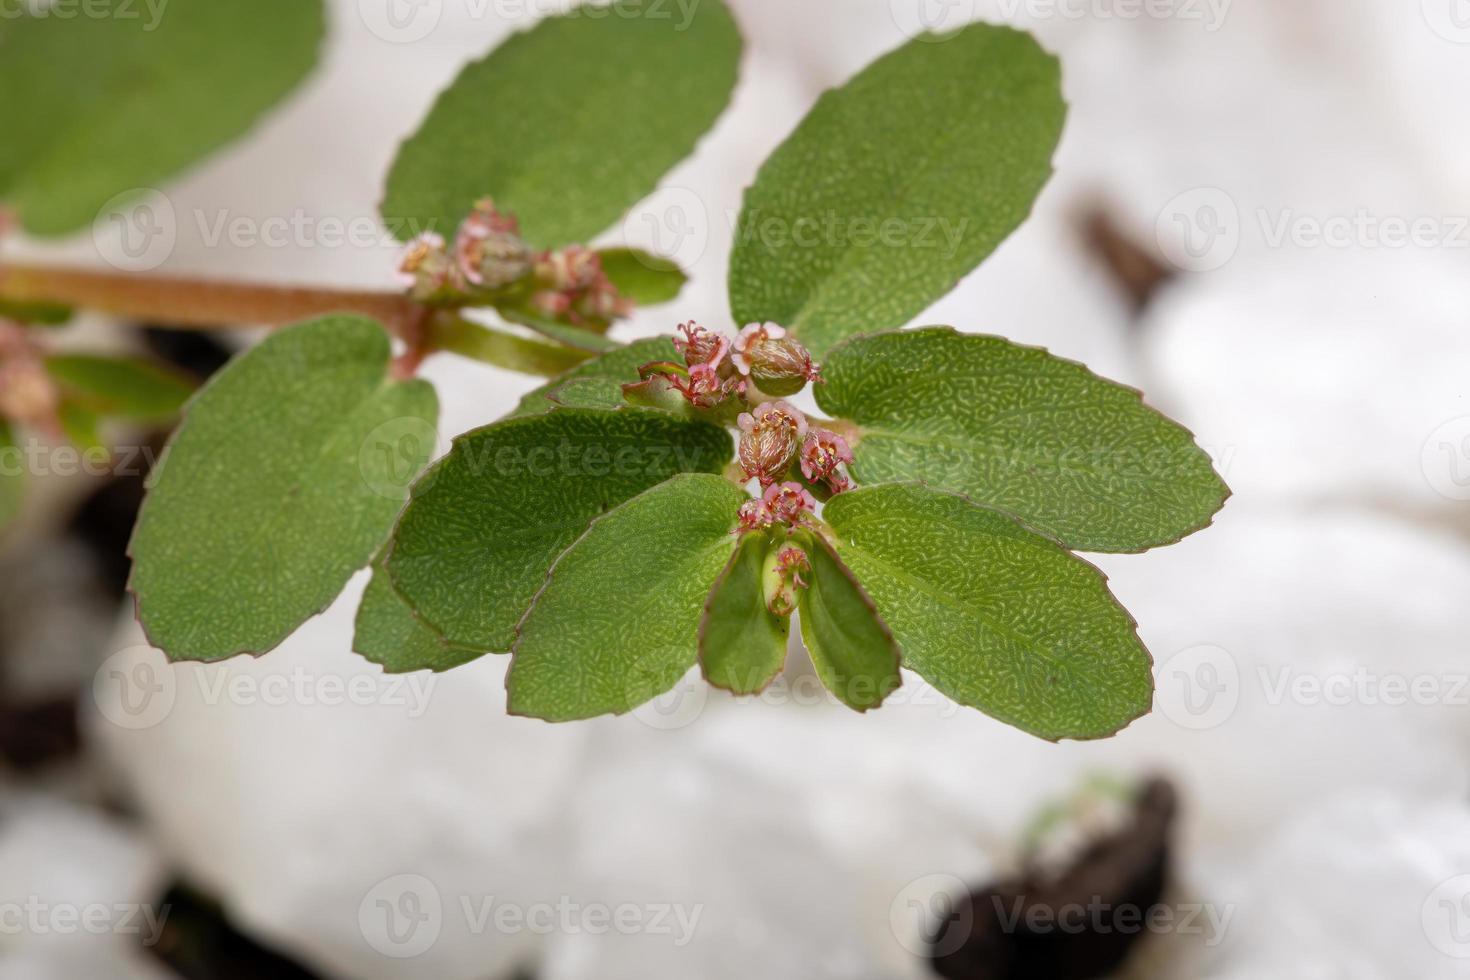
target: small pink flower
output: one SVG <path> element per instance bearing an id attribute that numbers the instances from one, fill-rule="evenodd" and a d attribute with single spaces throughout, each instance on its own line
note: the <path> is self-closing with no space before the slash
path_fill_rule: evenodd
<path id="1" fill-rule="evenodd" d="M 53 435 L 59 434 L 60 391 L 46 370 L 42 357 L 22 327 L 0 320 L 0 420 L 6 420 L 42 429 Z"/>
<path id="2" fill-rule="evenodd" d="M 796 456 L 807 427 L 805 416 L 798 410 L 783 401 L 761 403 L 750 412 L 740 414 L 736 422 L 742 433 L 737 448 L 738 457 L 747 478 L 757 479 L 763 488 L 770 486 L 787 472 Z"/>
<path id="3" fill-rule="evenodd" d="M 796 482 L 786 482 L 781 484 L 774 484 L 767 488 L 761 499 L 762 503 L 771 515 L 774 522 L 778 522 L 794 528 L 804 523 L 806 515 L 815 512 L 816 501 L 809 491 Z"/>
<path id="4" fill-rule="evenodd" d="M 811 570 L 810 560 L 806 552 L 799 547 L 787 545 L 779 551 L 777 557 L 777 568 L 779 573 L 798 587 L 805 588 L 808 584 L 801 574 Z"/>
<path id="5" fill-rule="evenodd" d="M 595 285 L 602 274 L 600 258 L 596 252 L 581 245 L 574 245 L 543 254 L 537 264 L 537 274 L 554 289 L 561 292 L 570 292 L 584 290 Z"/>
<path id="6" fill-rule="evenodd" d="M 477 202 L 475 209 L 464 219 L 457 232 L 454 249 L 456 267 L 463 280 L 471 285 L 488 289 L 499 289 L 518 281 L 527 275 L 531 268 L 531 252 L 519 235 L 517 218 L 500 212 L 488 197 Z"/>
<path id="7" fill-rule="evenodd" d="M 449 265 L 445 251 L 445 242 L 442 236 L 432 232 L 427 232 L 417 236 L 407 244 L 397 274 L 400 284 L 406 289 L 415 289 L 421 286 L 436 288 L 446 284 L 449 271 Z"/>
<path id="8" fill-rule="evenodd" d="M 802 573 L 810 571 L 811 565 L 806 552 L 798 546 L 788 544 L 779 550 L 772 570 L 773 575 L 767 575 L 763 584 L 766 595 L 766 604 L 769 611 L 776 616 L 788 616 L 798 608 L 797 590 L 806 588 L 808 584 Z"/>
<path id="9" fill-rule="evenodd" d="M 762 500 L 753 498 L 742 503 L 738 511 L 738 525 L 735 534 L 742 534 L 762 530 L 771 526 L 774 522 L 774 518 Z"/>
<path id="10" fill-rule="evenodd" d="M 762 324 L 750 323 L 740 330 L 734 343 L 734 353 L 733 358 L 737 367 L 742 373 L 749 374 L 750 368 L 749 353 L 755 347 L 766 341 L 785 339 L 786 329 L 770 321 Z"/>
<path id="11" fill-rule="evenodd" d="M 549 316 L 558 317 L 565 315 L 570 311 L 572 302 L 570 297 L 562 293 L 549 290 L 542 290 L 534 294 L 531 301 L 533 306 L 540 312 Z"/>
<path id="12" fill-rule="evenodd" d="M 725 384 L 712 364 L 697 364 L 689 369 L 688 376 L 684 377 L 674 374 L 668 375 L 670 382 L 694 406 L 702 408 L 712 407 L 725 399 Z"/>
<path id="13" fill-rule="evenodd" d="M 844 438 L 836 433 L 826 429 L 813 429 L 807 434 L 801 450 L 800 463 L 801 470 L 806 479 L 813 482 L 826 481 L 833 494 L 843 492 L 852 487 L 848 477 L 838 468 L 844 464 L 851 464 L 853 457 L 851 450 Z"/>
<path id="14" fill-rule="evenodd" d="M 730 350 L 730 340 L 724 334 L 709 330 L 693 321 L 678 325 L 678 329 L 683 336 L 674 338 L 675 348 L 685 359 L 687 365 L 705 364 L 720 365 Z"/>

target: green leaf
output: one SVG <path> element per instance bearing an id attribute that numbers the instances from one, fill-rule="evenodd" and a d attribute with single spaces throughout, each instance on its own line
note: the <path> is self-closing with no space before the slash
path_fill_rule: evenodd
<path id="1" fill-rule="evenodd" d="M 508 420 L 473 431 L 455 440 L 452 450 L 413 486 L 411 500 L 396 529 L 387 562 L 396 590 L 430 626 L 454 643 L 482 650 L 508 651 L 516 626 L 543 583 L 547 570 L 599 514 L 680 472 L 716 472 L 732 457 L 732 441 L 727 431 L 707 423 L 684 421 L 658 411 L 631 408 L 615 411 L 563 409 L 548 414 Z"/>
<path id="2" fill-rule="evenodd" d="M 626 404 L 621 386 L 617 381 L 607 378 L 585 377 L 570 380 L 556 389 L 546 397 L 561 407 L 612 410 L 620 408 Z"/>
<path id="3" fill-rule="evenodd" d="M 524 396 L 511 418 L 543 413 L 556 407 L 548 398 L 571 382 L 583 379 L 606 379 L 620 384 L 637 382 L 639 378 L 638 369 L 644 364 L 675 359 L 678 355 L 669 337 L 656 337 L 637 341 L 574 367 Z"/>
<path id="4" fill-rule="evenodd" d="M 13 521 L 20 512 L 24 502 L 26 479 L 26 470 L 23 452 L 10 425 L 0 419 L 0 529 Z"/>
<path id="5" fill-rule="evenodd" d="M 746 535 L 709 591 L 698 633 L 699 659 L 704 677 L 713 685 L 740 695 L 755 694 L 766 688 L 780 672 L 786 660 L 789 618 L 773 615 L 767 607 L 763 585 L 763 565 L 772 546 L 767 535 L 751 533 Z"/>
<path id="6" fill-rule="evenodd" d="M 449 235 L 479 197 L 490 194 L 501 208 L 517 214 L 524 237 L 541 248 L 590 241 L 654 188 L 664 173 L 688 154 L 726 106 L 736 79 L 741 42 L 733 20 L 721 0 L 684 5 L 622 0 L 609 6 L 581 6 L 511 37 L 484 59 L 468 66 L 439 98 L 419 130 L 401 148 L 390 172 L 382 216 L 401 239 L 429 229 Z"/>
<path id="7" fill-rule="evenodd" d="M 77 354 L 49 356 L 45 361 L 47 371 L 74 402 L 101 416 L 121 417 L 140 422 L 159 422 L 171 419 L 182 407 L 194 390 L 194 383 L 183 375 L 138 358 Z"/>
<path id="8" fill-rule="evenodd" d="M 0 297 L 0 317 L 32 326 L 52 327 L 66 325 L 71 319 L 74 311 L 70 308 L 56 303 L 20 301 Z"/>
<path id="9" fill-rule="evenodd" d="M 170 0 L 165 4 L 123 0 L 90 0 L 87 16 L 36 16 L 10 21 L 0 44 L 0 134 L 0 198 L 17 211 L 23 225 L 35 235 L 60 235 L 88 226 L 114 195 L 160 183 L 242 134 L 301 81 L 314 66 L 326 26 L 321 0 Z"/>
<path id="10" fill-rule="evenodd" d="M 374 563 L 372 576 L 356 616 L 353 649 L 368 660 L 384 666 L 386 672 L 392 674 L 421 670 L 444 671 L 479 658 L 483 652 L 451 644 L 415 617 L 412 610 L 396 593 L 381 560 Z"/>
<path id="11" fill-rule="evenodd" d="M 748 494 L 718 476 L 691 474 L 673 478 L 624 503 L 597 521 L 557 562 L 521 627 L 507 679 L 508 711 L 554 722 L 625 712 L 670 689 L 696 661 L 698 633 L 706 594 L 735 547 L 736 511 Z"/>
<path id="12" fill-rule="evenodd" d="M 818 675 L 827 689 L 847 706 L 861 712 L 878 707 L 889 694 L 901 685 L 899 648 L 868 595 L 826 541 L 815 535 L 807 535 L 804 544 L 812 565 L 809 587 L 802 591 L 799 606 L 801 634 Z"/>
<path id="13" fill-rule="evenodd" d="M 620 348 L 622 344 L 601 334 L 542 316 L 528 310 L 505 307 L 496 310 L 508 321 L 535 331 L 561 344 L 590 353 L 602 353 Z"/>
<path id="14" fill-rule="evenodd" d="M 603 271 L 621 295 L 632 300 L 639 306 L 649 306 L 670 302 L 676 298 L 689 278 L 675 262 L 638 249 L 626 248 L 612 248 L 599 251 Z"/>
<path id="15" fill-rule="evenodd" d="M 765 163 L 744 199 L 730 266 L 730 297 L 736 323 L 774 321 L 789 327 L 817 355 L 852 333 L 901 327 L 950 290 L 1023 222 L 1051 172 L 1051 160 L 1065 117 L 1058 62 L 1025 33 L 978 22 L 942 38 L 926 34 L 878 60 L 839 89 L 826 93 L 794 132 Z"/>
<path id="16" fill-rule="evenodd" d="M 100 456 L 104 460 L 110 459 L 111 454 L 100 433 L 100 419 L 93 412 L 71 400 L 62 400 L 58 413 L 58 418 L 63 433 L 69 442 L 85 456 L 91 458 Z"/>
<path id="17" fill-rule="evenodd" d="M 426 381 L 389 382 L 390 339 L 377 322 L 357 316 L 330 316 L 281 330 L 222 369 L 189 405 L 144 502 L 130 548 L 135 563 L 130 584 L 149 640 L 175 659 L 212 660 L 273 649 L 307 619 L 329 606 L 353 572 L 367 564 L 387 536 L 405 497 L 407 484 L 433 453 L 437 398 Z"/>
<path id="18" fill-rule="evenodd" d="M 1048 740 L 1108 737 L 1150 709 L 1153 689 L 1151 659 L 1136 634 L 1134 621 L 1111 595 L 1099 570 L 1003 513 L 919 484 L 888 484 L 839 494 L 826 505 L 823 517 L 837 534 L 839 554 L 866 588 L 902 648 L 904 663 L 948 697 Z"/>
<path id="19" fill-rule="evenodd" d="M 1072 548 L 1102 552 L 1134 552 L 1173 542 L 1207 525 L 1230 493 L 1188 431 L 1142 403 L 1140 392 L 1098 377 L 1079 364 L 995 337 L 961 334 L 949 328 L 929 328 L 855 338 L 833 351 L 822 368 L 826 383 L 816 388 L 816 399 L 825 411 L 860 424 L 852 473 L 860 484 L 917 479 L 1007 511 Z"/>

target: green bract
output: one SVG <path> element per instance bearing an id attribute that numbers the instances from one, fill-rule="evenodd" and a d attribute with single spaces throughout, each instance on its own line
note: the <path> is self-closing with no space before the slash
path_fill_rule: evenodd
<path id="1" fill-rule="evenodd" d="M 757 693 L 770 684 L 779 673 L 786 659 L 789 626 L 787 620 L 769 612 L 763 590 L 762 572 L 771 544 L 766 535 L 751 534 L 745 538 L 709 591 L 699 630 L 699 657 L 705 678 L 713 685 L 741 695 Z"/>
<path id="2" fill-rule="evenodd" d="M 824 539 L 807 534 L 811 585 L 801 596 L 800 619 L 802 635 L 817 673 L 826 688 L 843 703 L 856 710 L 865 711 L 880 705 L 887 695 L 900 686 L 900 652 L 892 634 L 875 609 L 871 599 Z"/>
<path id="3" fill-rule="evenodd" d="M 36 235 L 59 235 L 89 226 L 111 197 L 162 182 L 241 134 L 283 98 L 313 69 L 326 25 L 321 0 L 170 0 L 164 5 L 127 0 L 91 0 L 84 16 L 44 15 L 7 19 L 0 45 L 0 200 L 17 211 L 23 226 Z"/>
<path id="4" fill-rule="evenodd" d="M 817 355 L 851 334 L 900 327 L 950 290 L 1024 220 L 1048 177 L 1065 114 L 1058 63 L 1028 35 L 1005 27 L 975 24 L 941 38 L 926 35 L 883 57 L 841 87 L 825 94 L 794 132 L 766 162 L 745 197 L 730 265 L 730 297 L 736 323 L 774 321 L 790 328 Z"/>
<path id="5" fill-rule="evenodd" d="M 950 697 L 1042 738 L 1095 738 L 1111 735 L 1150 709 L 1152 696 L 1151 658 L 1137 637 L 1134 621 L 1107 591 L 1105 577 L 1094 567 L 1005 514 L 957 496 L 913 483 L 862 488 L 833 498 L 824 510 L 844 560 L 866 587 L 903 650 L 903 663 Z"/>
<path id="6" fill-rule="evenodd" d="M 379 324 L 361 317 L 333 316 L 284 329 L 229 364 L 195 397 L 156 470 L 129 549 L 135 562 L 130 583 L 141 621 L 152 643 L 175 659 L 218 660 L 238 653 L 266 653 L 335 598 L 353 572 L 366 565 L 387 535 L 405 497 L 407 484 L 430 457 L 438 406 L 433 389 L 425 381 L 388 382 L 389 340 Z"/>
<path id="7" fill-rule="evenodd" d="M 947 327 L 856 337 L 835 350 L 824 366 L 825 384 L 816 388 L 817 403 L 826 411 L 857 423 L 860 430 L 853 473 L 860 484 L 920 479 L 1006 511 L 1073 548 L 1102 552 L 1131 552 L 1171 543 L 1207 525 L 1230 493 L 1188 431 L 1143 404 L 1140 392 L 1097 377 L 1080 364 L 994 337 L 961 334 Z"/>
<path id="8" fill-rule="evenodd" d="M 644 409 L 627 408 L 616 411 L 568 409 L 496 423 L 457 438 L 449 455 L 431 467 L 413 487 L 410 502 L 395 531 L 387 563 L 395 587 L 426 623 L 450 642 L 484 651 L 509 651 L 518 624 L 554 561 L 598 515 L 678 473 L 719 471 L 733 452 L 729 434 L 714 426 Z"/>
<path id="9" fill-rule="evenodd" d="M 599 518 L 557 562 L 520 629 L 507 679 L 508 705 L 510 712 L 557 722 L 627 711 L 670 689 L 696 661 L 698 631 L 708 588 L 736 547 L 734 514 L 747 494 L 720 477 L 690 473 L 660 484 Z"/>
<path id="10" fill-rule="evenodd" d="M 617 221 L 626 210 L 653 190 L 664 173 L 688 154 L 725 107 L 735 83 L 741 44 L 734 22 L 721 0 L 702 0 L 685 8 L 672 4 L 620 0 L 612 5 L 583 5 L 510 38 L 483 60 L 470 65 L 438 100 L 419 130 L 401 147 L 390 174 L 382 214 L 401 239 L 430 229 L 449 235 L 476 200 L 488 193 L 502 209 L 518 214 L 526 240 L 542 248 L 587 241 Z"/>

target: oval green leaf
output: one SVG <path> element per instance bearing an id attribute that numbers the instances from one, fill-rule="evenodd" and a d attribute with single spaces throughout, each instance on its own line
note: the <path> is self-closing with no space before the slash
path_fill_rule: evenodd
<path id="1" fill-rule="evenodd" d="M 899 646 L 869 596 L 825 540 L 810 534 L 805 546 L 812 566 L 809 587 L 801 592 L 799 612 L 802 637 L 818 675 L 825 687 L 842 703 L 861 713 L 879 706 L 901 683 Z"/>
<path id="2" fill-rule="evenodd" d="M 697 636 L 707 592 L 736 546 L 736 511 L 748 495 L 721 477 L 691 473 L 667 481 L 630 500 L 590 525 L 586 533 L 558 560 L 520 629 L 507 679 L 508 711 L 554 722 L 629 711 L 672 687 L 697 660 Z"/>
<path id="3" fill-rule="evenodd" d="M 942 38 L 927 34 L 884 56 L 840 88 L 826 93 L 794 132 L 766 162 L 744 198 L 728 278 L 736 323 L 775 321 L 789 327 L 818 355 L 852 333 L 901 327 L 950 290 L 1023 222 L 1051 172 L 1051 160 L 1065 117 L 1058 62 L 1025 33 L 979 22 Z"/>
<path id="4" fill-rule="evenodd" d="M 699 659 L 704 677 L 709 683 L 738 695 L 756 694 L 765 689 L 779 674 L 785 663 L 790 620 L 772 614 L 767 607 L 763 586 L 763 565 L 772 544 L 766 534 L 746 534 L 709 592 L 699 627 Z"/>
<path id="5" fill-rule="evenodd" d="M 372 576 L 356 616 L 353 649 L 369 661 L 382 665 L 388 674 L 405 673 L 421 670 L 444 671 L 479 658 L 483 652 L 451 644 L 424 624 L 395 591 L 381 560 L 374 562 Z"/>
<path id="6" fill-rule="evenodd" d="M 659 411 L 629 408 L 616 411 L 568 409 L 500 422 L 458 437 L 448 455 L 428 470 L 413 488 L 411 500 L 396 529 L 387 562 L 396 590 L 426 623 L 453 643 L 486 651 L 509 651 L 517 625 L 545 580 L 546 571 L 598 515 L 680 472 L 718 472 L 734 453 L 728 432 L 707 423 L 681 420 Z"/>
<path id="7" fill-rule="evenodd" d="M 961 334 L 950 328 L 927 328 L 851 339 L 833 352 L 822 369 L 826 383 L 815 389 L 822 410 L 860 424 L 852 474 L 862 484 L 919 479 L 1006 511 L 1074 549 L 1101 552 L 1135 552 L 1170 543 L 1209 524 L 1230 493 L 1188 431 L 1144 404 L 1139 391 L 1100 378 L 1080 364 L 995 337 Z"/>
<path id="8" fill-rule="evenodd" d="M 282 330 L 225 366 L 192 401 L 154 473 L 129 549 L 135 562 L 130 582 L 140 620 L 151 642 L 174 659 L 212 660 L 272 650 L 304 621 L 329 606 L 353 572 L 367 565 L 388 534 L 406 496 L 407 485 L 432 455 L 438 399 L 426 381 L 389 382 L 390 339 L 377 322 L 356 316 L 331 316 Z"/>
<path id="9" fill-rule="evenodd" d="M 1113 734 L 1151 709 L 1153 686 L 1150 657 L 1137 635 L 1134 621 L 1108 591 L 1105 578 L 1096 568 L 1008 516 L 955 495 L 916 484 L 891 484 L 841 493 L 827 504 L 823 515 L 837 536 L 840 555 L 866 588 L 902 648 L 904 664 L 950 698 L 1046 740 L 1100 738 Z"/>
<path id="10" fill-rule="evenodd" d="M 627 209 L 654 190 L 663 174 L 688 154 L 726 106 L 736 79 L 742 41 L 722 0 L 687 4 L 621 0 L 610 5 L 583 5 L 511 37 L 486 58 L 467 67 L 437 101 L 419 130 L 401 146 L 389 176 L 382 216 L 401 239 L 429 229 L 450 234 L 478 198 L 490 194 L 501 208 L 517 215 L 526 240 L 544 248 L 588 241 L 617 221 Z"/>
<path id="11" fill-rule="evenodd" d="M 195 383 L 186 376 L 139 358 L 80 354 L 64 354 L 47 357 L 45 364 L 47 371 L 74 403 L 99 416 L 123 418 L 143 423 L 167 421 L 177 414 L 194 390 Z"/>
<path id="12" fill-rule="evenodd" d="M 321 0 L 89 0 L 85 14 L 25 16 L 10 21 L 0 41 L 0 134 L 0 199 L 16 211 L 24 228 L 36 235 L 61 235 L 89 226 L 114 196 L 160 183 L 242 134 L 300 83 L 315 65 L 326 25 Z"/>

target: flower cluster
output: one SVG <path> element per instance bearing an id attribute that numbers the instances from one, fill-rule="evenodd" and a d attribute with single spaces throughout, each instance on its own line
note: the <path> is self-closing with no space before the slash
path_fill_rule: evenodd
<path id="1" fill-rule="evenodd" d="M 451 249 L 440 235 L 431 232 L 420 235 L 408 244 L 399 271 L 402 283 L 416 301 L 436 305 L 471 305 L 493 298 L 514 304 L 523 303 L 542 315 L 558 318 L 579 326 L 592 322 L 604 324 L 632 313 L 632 302 L 621 296 L 604 271 L 599 254 L 580 245 L 536 253 L 522 238 L 516 216 L 500 211 L 491 199 L 483 198 L 460 224 Z"/>
<path id="2" fill-rule="evenodd" d="M 597 322 L 605 323 L 631 315 L 634 303 L 620 295 L 605 273 L 599 254 L 578 244 L 561 250 L 542 253 L 535 262 L 534 272 L 537 288 L 531 299 L 532 305 L 546 315 L 563 318 L 576 325 Z"/>
<path id="3" fill-rule="evenodd" d="M 45 369 L 42 356 L 20 325 L 0 320 L 0 421 L 8 421 L 41 429 L 53 435 L 59 435 L 60 393 Z"/>
<path id="4" fill-rule="evenodd" d="M 764 587 L 767 608 L 772 614 L 784 617 L 795 611 L 798 604 L 797 590 L 808 588 L 808 581 L 802 576 L 812 570 L 809 557 L 803 549 L 795 545 L 787 544 L 780 548 L 769 568 Z"/>
<path id="5" fill-rule="evenodd" d="M 852 489 L 851 481 L 842 467 L 852 462 L 853 456 L 845 438 L 831 430 L 811 427 L 803 413 L 783 400 L 757 405 L 752 412 L 741 414 L 737 422 L 742 434 L 738 446 L 738 458 L 747 479 L 757 479 L 763 489 L 784 478 L 798 460 L 802 475 L 811 485 L 824 485 L 833 494 Z"/>
<path id="6" fill-rule="evenodd" d="M 795 481 L 768 486 L 760 499 L 753 498 L 742 504 L 738 511 L 739 521 L 736 533 L 745 533 L 767 529 L 779 525 L 792 530 L 809 523 L 809 516 L 815 512 L 816 500 L 808 490 Z"/>
<path id="7" fill-rule="evenodd" d="M 710 408 L 733 399 L 744 399 L 748 390 L 748 382 L 740 374 L 730 356 L 731 344 L 729 338 L 691 321 L 679 326 L 680 335 L 674 339 L 675 348 L 685 360 L 686 374 L 671 373 L 666 376 L 669 383 L 697 408 Z"/>
<path id="8" fill-rule="evenodd" d="M 755 391 L 774 396 L 796 394 L 809 382 L 819 380 L 819 372 L 806 349 L 775 324 L 751 324 L 744 328 L 734 340 L 691 321 L 680 325 L 674 344 L 685 362 L 684 370 L 667 372 L 666 381 L 696 407 L 708 409 L 733 400 L 745 400 Z"/>

